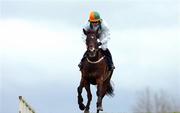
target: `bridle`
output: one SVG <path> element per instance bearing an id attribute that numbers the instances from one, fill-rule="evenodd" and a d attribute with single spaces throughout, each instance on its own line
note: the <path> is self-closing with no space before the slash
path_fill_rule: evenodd
<path id="1" fill-rule="evenodd" d="M 99 63 L 106 57 L 104 56 L 103 56 L 96 61 L 91 61 L 88 57 L 86 58 L 88 62 L 88 63 L 95 64 Z"/>
<path id="2" fill-rule="evenodd" d="M 94 58 L 98 53 L 99 49 L 99 48 L 97 40 L 97 37 L 95 33 L 94 32 L 90 32 L 87 36 L 86 42 L 88 51 L 90 55 L 89 54 L 89 58 L 87 56 L 86 58 L 88 62 L 88 63 L 95 64 L 100 63 L 105 57 L 106 56 L 101 56 L 101 57 L 94 61 L 93 59 L 93 61 L 89 59 Z"/>

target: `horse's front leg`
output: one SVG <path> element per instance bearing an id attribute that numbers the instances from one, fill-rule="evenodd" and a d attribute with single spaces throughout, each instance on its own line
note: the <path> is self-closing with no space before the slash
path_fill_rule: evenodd
<path id="1" fill-rule="evenodd" d="M 83 98 L 81 94 L 82 94 L 82 92 L 84 85 L 83 79 L 82 78 L 79 86 L 77 89 L 78 93 L 78 102 L 80 110 L 84 110 L 85 109 L 85 105 L 83 103 Z"/>
<path id="2" fill-rule="evenodd" d="M 100 112 L 98 111 L 103 111 L 102 103 L 103 93 L 103 79 L 99 78 L 101 79 L 97 80 L 97 92 L 96 92 L 98 97 L 97 100 L 97 111 Z"/>
<path id="3" fill-rule="evenodd" d="M 85 86 L 86 92 L 87 90 L 87 97 L 88 99 L 85 110 L 85 113 L 89 113 L 90 104 L 92 99 L 92 96 L 90 88 L 90 84 L 88 82 Z"/>

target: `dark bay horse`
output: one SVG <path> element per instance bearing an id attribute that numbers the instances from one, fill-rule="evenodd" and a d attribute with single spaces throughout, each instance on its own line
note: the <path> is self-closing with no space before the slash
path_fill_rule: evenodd
<path id="1" fill-rule="evenodd" d="M 90 84 L 95 85 L 97 85 L 97 93 L 96 91 L 97 97 L 97 113 L 99 113 L 99 111 L 103 111 L 102 104 L 103 97 L 106 95 L 113 96 L 113 88 L 110 82 L 110 81 L 113 71 L 108 71 L 108 67 L 106 61 L 106 59 L 102 52 L 101 48 L 99 48 L 98 37 L 98 32 L 99 28 L 97 31 L 87 31 L 83 29 L 83 31 L 86 36 L 87 54 L 86 58 L 83 63 L 83 67 L 81 70 L 81 78 L 79 87 L 77 88 L 78 92 L 78 100 L 79 108 L 82 110 L 84 110 L 84 113 L 89 113 L 90 103 L 92 99 L 92 96 L 90 88 Z M 85 88 L 87 92 L 87 96 L 88 100 L 86 105 L 83 104 L 83 99 L 81 94 L 83 89 L 84 88 Z"/>

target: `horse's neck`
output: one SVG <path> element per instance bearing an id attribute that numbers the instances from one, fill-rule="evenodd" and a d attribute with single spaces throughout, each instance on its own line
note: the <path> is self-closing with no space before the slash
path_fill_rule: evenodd
<path id="1" fill-rule="evenodd" d="M 98 59 L 99 59 L 104 56 L 103 55 L 103 54 L 101 49 L 99 49 L 98 52 L 97 57 L 98 55 Z"/>

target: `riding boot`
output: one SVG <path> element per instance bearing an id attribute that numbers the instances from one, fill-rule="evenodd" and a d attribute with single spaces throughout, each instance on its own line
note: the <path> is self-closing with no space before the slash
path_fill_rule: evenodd
<path id="1" fill-rule="evenodd" d="M 80 71 L 83 67 L 83 62 L 85 59 L 87 55 L 87 51 L 86 51 L 83 56 L 80 63 L 79 62 L 78 66 L 80 69 Z"/>
<path id="2" fill-rule="evenodd" d="M 115 69 L 115 67 L 113 63 L 112 56 L 109 50 L 110 49 L 105 49 L 107 50 L 103 50 L 103 52 L 106 58 L 107 63 L 109 70 L 110 71 L 114 69 Z"/>

